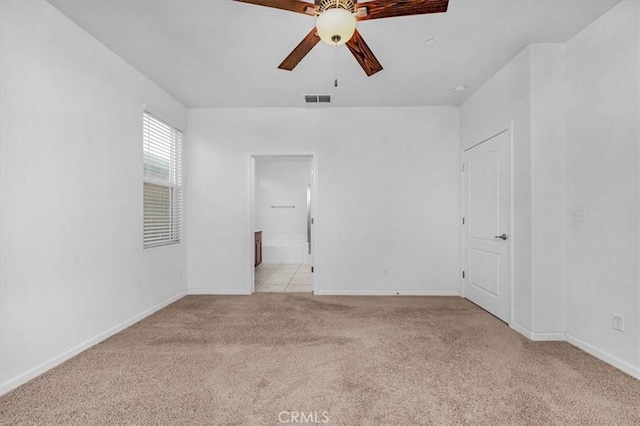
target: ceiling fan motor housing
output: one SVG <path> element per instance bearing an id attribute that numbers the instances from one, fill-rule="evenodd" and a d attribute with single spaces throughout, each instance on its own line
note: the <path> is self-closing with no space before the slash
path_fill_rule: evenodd
<path id="1" fill-rule="evenodd" d="M 319 15 L 326 10 L 336 8 L 345 9 L 351 13 L 355 13 L 355 4 L 353 0 L 322 0 L 320 4 L 318 10 Z"/>

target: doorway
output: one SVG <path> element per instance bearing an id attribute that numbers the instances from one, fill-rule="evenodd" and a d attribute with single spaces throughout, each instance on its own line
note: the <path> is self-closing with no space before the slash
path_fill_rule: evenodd
<path id="1" fill-rule="evenodd" d="M 252 283 L 254 292 L 312 292 L 314 288 L 313 266 L 315 235 L 314 229 L 315 189 L 315 155 L 253 155 L 251 159 L 252 188 L 251 217 L 251 229 L 253 236 Z"/>
<path id="2" fill-rule="evenodd" d="M 511 133 L 508 129 L 464 151 L 463 162 L 463 296 L 507 323 L 511 321 L 511 159 Z"/>

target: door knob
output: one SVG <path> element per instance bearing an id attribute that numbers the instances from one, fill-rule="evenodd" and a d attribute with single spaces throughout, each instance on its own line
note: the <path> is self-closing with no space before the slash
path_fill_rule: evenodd
<path id="1" fill-rule="evenodd" d="M 496 236 L 494 237 L 497 239 L 507 240 L 508 237 L 507 236 L 504 232 L 502 235 Z"/>

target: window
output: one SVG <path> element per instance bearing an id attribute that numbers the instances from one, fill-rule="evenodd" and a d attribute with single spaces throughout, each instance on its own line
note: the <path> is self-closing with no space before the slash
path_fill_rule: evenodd
<path id="1" fill-rule="evenodd" d="M 181 167 L 182 159 L 181 154 L 182 132 L 174 128 L 145 111 L 143 115 L 143 159 L 144 167 L 143 188 L 144 210 L 143 239 L 145 248 L 177 243 L 181 242 L 182 230 L 182 184 Z"/>

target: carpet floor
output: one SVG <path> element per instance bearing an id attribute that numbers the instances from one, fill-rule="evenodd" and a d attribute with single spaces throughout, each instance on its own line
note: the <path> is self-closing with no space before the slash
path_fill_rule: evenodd
<path id="1" fill-rule="evenodd" d="M 458 297 L 336 297 L 289 294 L 258 293 L 251 296 L 188 296 L 0 398 L 0 422 L 4 425 L 35 424 L 272 425 L 287 424 L 386 425 L 452 424 L 507 425 L 575 424 L 580 425 L 640 425 L 640 382 L 565 342 L 530 342 L 472 303 Z"/>

